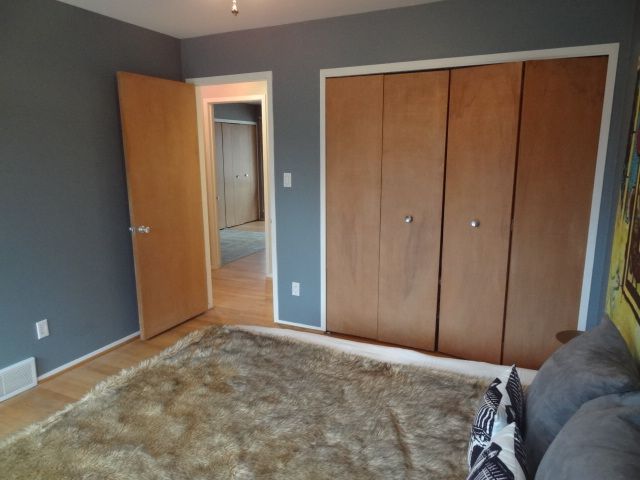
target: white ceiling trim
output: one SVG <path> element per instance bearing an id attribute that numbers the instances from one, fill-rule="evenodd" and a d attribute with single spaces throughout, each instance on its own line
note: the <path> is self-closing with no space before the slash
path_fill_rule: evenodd
<path id="1" fill-rule="evenodd" d="M 232 0 L 59 0 L 58 1 L 178 38 L 187 38 L 211 34 L 286 24 L 318 19 L 424 4 L 443 0 L 237 0 L 240 13 L 235 17 L 230 13 Z"/>

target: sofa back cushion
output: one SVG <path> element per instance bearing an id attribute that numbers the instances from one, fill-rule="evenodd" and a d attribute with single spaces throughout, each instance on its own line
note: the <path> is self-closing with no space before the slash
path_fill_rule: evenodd
<path id="1" fill-rule="evenodd" d="M 598 327 L 576 338 L 559 349 L 544 363 L 526 393 L 526 447 L 530 473 L 534 474 L 548 447 L 565 424 L 587 401 L 610 394 L 628 392 L 640 389 L 640 372 L 624 340 L 615 326 L 609 319 L 605 318 Z"/>
<path id="2" fill-rule="evenodd" d="M 535 480 L 602 480 L 606 479 L 633 480 L 640 478 L 640 391 L 621 395 L 616 394 L 598 398 L 585 403 L 563 428 L 551 444 L 541 462 Z"/>

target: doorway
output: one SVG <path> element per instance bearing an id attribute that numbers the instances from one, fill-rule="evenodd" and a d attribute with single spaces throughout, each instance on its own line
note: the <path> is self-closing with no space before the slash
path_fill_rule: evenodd
<path id="1" fill-rule="evenodd" d="M 214 160 L 215 196 L 218 224 L 221 266 L 265 249 L 264 197 L 263 154 L 260 140 L 261 122 L 261 103 L 257 101 L 244 103 L 219 103 L 211 105 Z"/>
<path id="2" fill-rule="evenodd" d="M 207 230 L 212 274 L 226 263 L 241 258 L 252 250 L 263 260 L 252 263 L 268 281 L 268 288 L 273 289 L 274 307 L 274 318 L 278 318 L 277 297 L 277 278 L 275 216 L 275 181 L 273 173 L 273 158 L 272 75 L 270 71 L 246 74 L 190 79 L 186 81 L 196 85 L 196 94 L 201 157 L 201 164 L 204 171 L 203 181 L 206 185 L 206 196 L 208 224 Z M 257 216 L 229 222 L 227 218 L 227 203 L 221 197 L 224 172 L 216 173 L 216 163 L 220 158 L 224 162 L 225 132 L 228 140 L 234 137 L 233 130 L 244 130 L 246 138 L 255 135 L 257 171 L 253 176 L 257 183 Z M 232 177 L 239 176 L 237 180 L 246 179 L 247 183 L 240 186 L 254 189 L 251 184 L 253 167 L 245 163 L 246 170 L 235 172 L 231 166 Z M 250 106 L 258 113 L 256 118 L 239 118 L 237 109 L 242 108 L 246 110 Z M 221 132 L 222 141 L 216 141 L 216 128 L 226 130 Z M 225 243 L 232 245 L 231 249 L 225 248 Z"/>

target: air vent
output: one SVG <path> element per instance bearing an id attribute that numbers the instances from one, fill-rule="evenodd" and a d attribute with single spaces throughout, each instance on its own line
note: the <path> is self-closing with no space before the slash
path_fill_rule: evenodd
<path id="1" fill-rule="evenodd" d="M 3 401 L 37 385 L 37 379 L 35 361 L 33 357 L 17 363 L 1 370 L 0 371 L 0 402 Z"/>

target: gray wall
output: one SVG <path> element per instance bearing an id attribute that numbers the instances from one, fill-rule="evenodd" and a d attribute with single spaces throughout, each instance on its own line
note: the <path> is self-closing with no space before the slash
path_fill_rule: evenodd
<path id="1" fill-rule="evenodd" d="M 128 212 L 120 131 L 115 72 L 121 70 L 177 79 L 181 76 L 179 40 L 171 38 L 50 0 L 2 0 L 0 7 L 0 368 L 30 356 L 36 356 L 40 374 L 138 330 L 133 266 L 128 226 Z M 34 322 L 45 317 L 49 319 L 51 336 L 40 341 L 36 341 Z"/>
<path id="2" fill-rule="evenodd" d="M 618 180 L 626 144 L 626 134 L 632 99 L 632 83 L 635 61 L 631 60 L 632 29 L 637 1 L 633 0 L 450 0 L 427 5 L 255 30 L 200 37 L 182 41 L 183 74 L 187 78 L 272 70 L 273 74 L 275 149 L 276 198 L 280 319 L 314 325 L 320 324 L 319 69 L 326 68 L 536 49 L 552 48 L 601 43 L 620 42 L 621 47 L 602 206 L 603 220 L 598 236 L 589 324 L 597 323 L 603 306 L 609 259 L 609 248 Z M 283 189 L 280 180 L 284 171 L 293 172 L 293 189 Z M 302 295 L 296 298 L 289 295 L 291 281 L 302 281 Z"/>
<path id="3" fill-rule="evenodd" d="M 258 105 L 243 103 L 223 103 L 223 104 L 214 104 L 214 116 L 216 119 L 220 119 L 244 121 L 258 122 L 260 114 L 261 107 Z"/>

